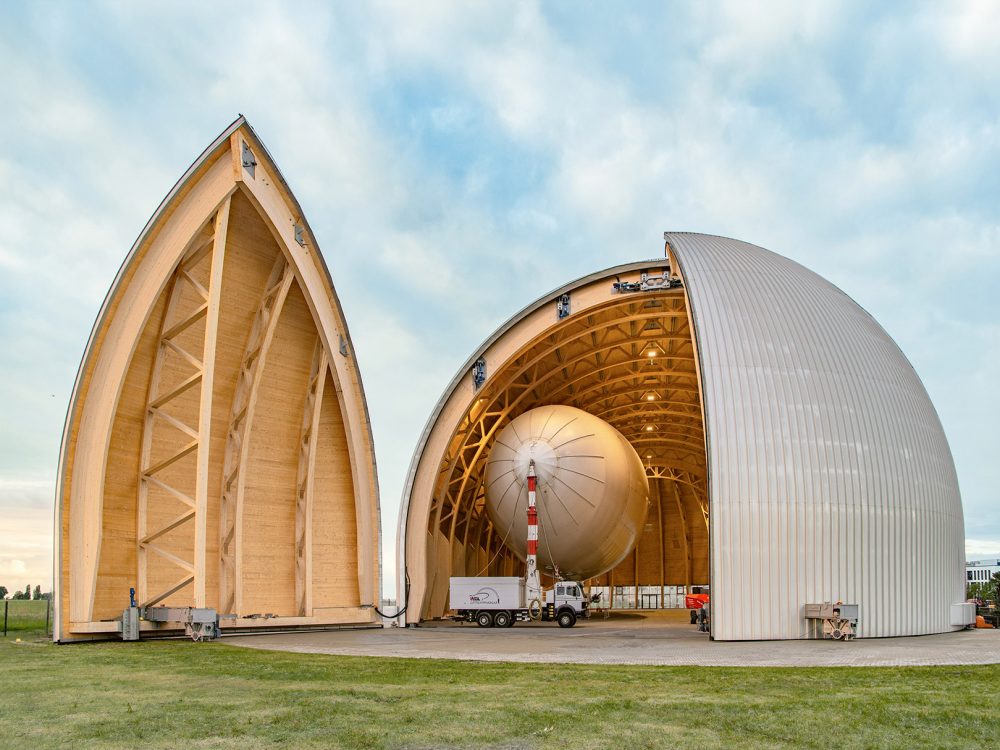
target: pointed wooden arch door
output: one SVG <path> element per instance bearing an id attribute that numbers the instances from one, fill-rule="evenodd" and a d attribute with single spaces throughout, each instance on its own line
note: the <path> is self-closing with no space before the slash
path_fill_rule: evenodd
<path id="1" fill-rule="evenodd" d="M 250 628 L 374 622 L 378 593 L 379 516 L 374 456 L 366 405 L 350 339 L 330 277 L 299 206 L 253 129 L 240 117 L 202 154 L 162 203 L 126 259 L 104 303 L 82 361 L 69 408 L 61 452 L 57 496 L 57 641 L 93 637 L 112 632 L 134 586 L 140 604 L 209 607 L 238 616 L 225 625 Z"/>

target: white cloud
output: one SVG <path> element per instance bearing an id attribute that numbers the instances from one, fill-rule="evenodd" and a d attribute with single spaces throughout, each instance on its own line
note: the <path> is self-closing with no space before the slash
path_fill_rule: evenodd
<path id="1" fill-rule="evenodd" d="M 48 482 L 0 480 L 0 511 L 4 518 L 0 538 L 0 585 L 6 586 L 9 591 L 23 590 L 26 585 L 40 585 L 45 592 L 52 589 L 52 532 L 53 528 L 52 487 Z"/>
<path id="2" fill-rule="evenodd" d="M 1000 5 L 990 0 L 965 0 L 959 3 L 940 7 L 935 14 L 944 48 L 954 60 L 963 65 L 963 72 L 979 76 L 991 76 L 1000 62 L 1000 50 L 996 43 L 996 31 L 1000 26 Z"/>
<path id="3" fill-rule="evenodd" d="M 966 539 L 966 555 L 967 559 L 971 560 L 994 557 L 1000 559 L 1000 539 L 989 540 L 977 539 Z"/>

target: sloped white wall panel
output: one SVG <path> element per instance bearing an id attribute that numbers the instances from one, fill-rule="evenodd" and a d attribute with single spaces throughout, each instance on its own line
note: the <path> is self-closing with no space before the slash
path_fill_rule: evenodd
<path id="1" fill-rule="evenodd" d="M 964 600 L 964 526 L 956 473 L 940 421 L 915 371 L 889 336 L 861 307 L 830 283 L 796 263 L 748 243 L 713 236 L 677 233 L 667 235 L 689 294 L 702 374 L 710 477 L 713 638 L 725 640 L 805 638 L 809 635 L 803 604 L 835 600 L 861 604 L 860 636 L 869 638 L 950 631 L 950 604 Z"/>

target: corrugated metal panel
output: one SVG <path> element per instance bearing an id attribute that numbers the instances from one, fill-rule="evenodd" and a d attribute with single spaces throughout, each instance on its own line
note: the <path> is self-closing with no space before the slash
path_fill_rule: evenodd
<path id="1" fill-rule="evenodd" d="M 802 638 L 809 636 L 801 608 L 809 602 L 838 601 L 860 604 L 860 634 L 864 638 L 950 631 L 950 604 L 964 600 L 964 524 L 955 468 L 939 419 L 915 371 L 889 336 L 861 307 L 829 282 L 790 260 L 748 243 L 705 235 L 673 233 L 665 235 L 677 259 L 689 295 L 702 376 L 709 459 L 713 638 L 726 640 Z"/>

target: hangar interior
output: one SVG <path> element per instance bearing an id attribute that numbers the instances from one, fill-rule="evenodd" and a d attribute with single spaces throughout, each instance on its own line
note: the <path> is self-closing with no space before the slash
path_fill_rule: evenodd
<path id="1" fill-rule="evenodd" d="M 435 552 L 425 617 L 441 616 L 446 607 L 448 576 L 522 575 L 525 565 L 503 542 L 506 530 L 495 528 L 485 508 L 485 467 L 496 433 L 520 414 L 539 406 L 557 404 L 574 406 L 609 422 L 631 443 L 644 463 L 650 486 L 649 510 L 643 531 L 633 551 L 614 568 L 588 582 L 593 591 L 602 591 L 605 603 L 618 607 L 661 608 L 683 606 L 683 593 L 709 583 L 709 512 L 706 488 L 706 449 L 695 345 L 684 290 L 675 283 L 637 293 L 622 285 L 621 291 L 577 314 L 563 316 L 553 306 L 551 324 L 526 340 L 493 372 L 469 402 L 439 464 L 429 514 L 428 541 Z M 647 263 L 642 272 L 650 279 L 665 281 L 670 278 L 670 267 L 663 260 Z M 585 294 L 560 297 L 566 309 Z M 612 276 L 595 283 L 607 292 L 616 278 Z M 545 537 L 545 510 L 541 509 L 540 537 Z"/>

